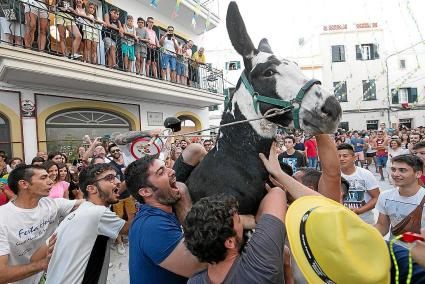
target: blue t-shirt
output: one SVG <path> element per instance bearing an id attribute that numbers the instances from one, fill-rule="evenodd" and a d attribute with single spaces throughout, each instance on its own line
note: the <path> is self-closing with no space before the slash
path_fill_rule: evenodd
<path id="1" fill-rule="evenodd" d="M 351 145 L 355 146 L 354 147 L 355 152 L 361 152 L 363 151 L 364 139 L 362 138 L 357 138 L 353 137 L 352 139 L 351 137 Z M 357 146 L 357 144 L 361 144 L 361 146 Z"/>
<path id="2" fill-rule="evenodd" d="M 165 260 L 179 243 L 183 237 L 181 226 L 175 214 L 166 212 L 160 209 L 143 204 L 132 223 L 129 234 L 129 265 L 130 283 L 156 283 L 160 284 L 187 283 L 187 278 L 180 276 L 165 269 L 158 265 Z"/>

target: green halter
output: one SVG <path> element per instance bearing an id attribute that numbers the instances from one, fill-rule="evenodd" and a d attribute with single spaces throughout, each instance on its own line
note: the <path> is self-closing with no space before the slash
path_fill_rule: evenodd
<path id="1" fill-rule="evenodd" d="M 281 107 L 283 109 L 293 109 L 293 120 L 295 129 L 300 129 L 299 116 L 302 101 L 304 97 L 308 91 L 313 85 L 322 83 L 318 80 L 314 79 L 309 80 L 300 90 L 297 95 L 293 100 L 289 101 L 285 101 L 281 99 L 277 99 L 264 96 L 260 95 L 255 91 L 245 75 L 242 71 L 241 78 L 243 83 L 246 88 L 249 92 L 252 97 L 253 101 L 254 109 L 258 115 L 259 109 L 259 102 L 265 103 Z"/>

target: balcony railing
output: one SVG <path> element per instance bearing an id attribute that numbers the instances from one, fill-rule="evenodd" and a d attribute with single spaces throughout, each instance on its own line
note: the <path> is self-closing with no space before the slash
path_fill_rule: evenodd
<path id="1" fill-rule="evenodd" d="M 82 13 L 75 9 L 65 6 L 61 7 L 51 6 L 40 1 L 32 0 L 21 1 L 17 0 L 0 0 L 0 31 L 2 43 L 47 53 L 113 69 L 135 73 L 143 77 L 148 77 L 160 80 L 166 80 L 176 84 L 185 85 L 214 93 L 223 94 L 223 75 L 222 71 L 212 68 L 210 64 L 204 64 L 188 57 L 181 47 L 176 53 L 154 45 L 149 44 L 147 39 L 140 38 L 121 29 L 116 26 L 108 24 L 95 16 L 95 9 L 88 7 L 87 12 Z"/>

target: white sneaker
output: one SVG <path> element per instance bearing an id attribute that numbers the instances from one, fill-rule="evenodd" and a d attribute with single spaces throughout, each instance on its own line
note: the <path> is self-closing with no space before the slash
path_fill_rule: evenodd
<path id="1" fill-rule="evenodd" d="M 126 253 L 125 247 L 124 247 L 123 243 L 121 243 L 117 245 L 117 248 L 118 254 L 123 255 Z"/>

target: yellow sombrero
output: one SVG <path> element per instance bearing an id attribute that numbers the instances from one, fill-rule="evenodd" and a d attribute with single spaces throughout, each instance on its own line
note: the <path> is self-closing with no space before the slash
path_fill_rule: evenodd
<path id="1" fill-rule="evenodd" d="M 316 283 L 373 284 L 390 283 L 390 270 L 391 266 L 390 257 L 386 243 L 381 235 L 375 228 L 361 220 L 357 215 L 337 202 L 321 196 L 307 196 L 298 199 L 289 206 L 285 221 L 287 232 L 292 254 L 303 275 L 309 283 Z"/>

